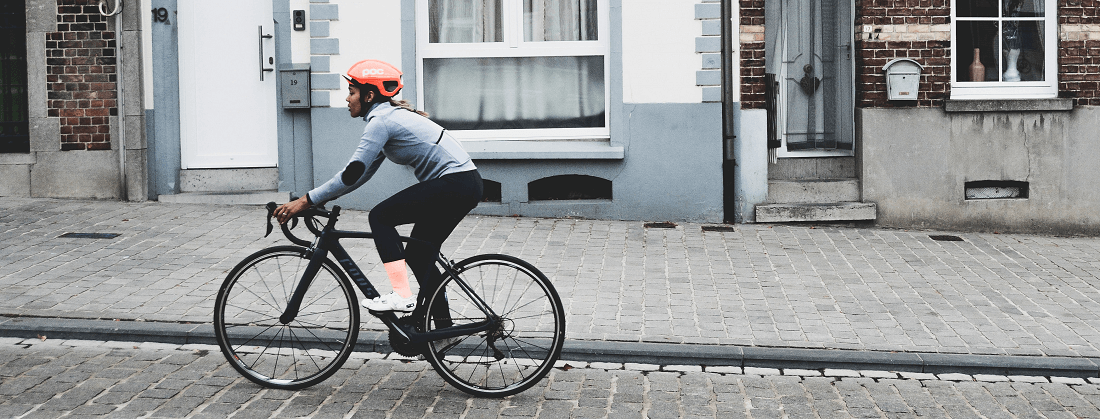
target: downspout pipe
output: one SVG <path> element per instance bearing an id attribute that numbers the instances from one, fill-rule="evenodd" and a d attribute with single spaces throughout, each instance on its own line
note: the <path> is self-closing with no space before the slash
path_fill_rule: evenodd
<path id="1" fill-rule="evenodd" d="M 123 0 L 116 0 L 114 10 L 107 12 L 107 0 L 100 0 L 98 4 L 100 14 L 107 17 L 114 17 L 116 36 L 115 56 L 116 60 L 116 77 L 119 130 L 119 145 L 118 149 L 119 163 L 119 198 L 124 201 L 129 200 L 127 183 L 125 154 L 126 136 L 124 93 L 124 76 L 122 47 L 123 35 L 123 24 L 122 20 Z"/>
<path id="2" fill-rule="evenodd" d="M 721 70 L 722 106 L 723 194 L 724 222 L 728 223 L 737 222 L 741 217 L 737 214 L 735 176 L 737 163 L 734 151 L 734 143 L 736 136 L 735 124 L 737 99 L 733 96 L 735 83 L 739 83 L 739 76 L 733 72 L 734 66 L 734 40 L 738 39 L 734 33 L 735 27 L 732 21 L 733 17 L 733 0 L 721 0 Z"/>

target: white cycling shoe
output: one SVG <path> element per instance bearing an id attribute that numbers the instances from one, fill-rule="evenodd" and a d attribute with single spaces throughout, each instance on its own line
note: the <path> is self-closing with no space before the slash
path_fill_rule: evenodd
<path id="1" fill-rule="evenodd" d="M 362 305 L 369 310 L 379 312 L 391 311 L 410 312 L 414 311 L 416 307 L 416 296 L 414 295 L 408 298 L 402 298 L 394 292 L 387 294 L 371 300 L 364 299 Z"/>

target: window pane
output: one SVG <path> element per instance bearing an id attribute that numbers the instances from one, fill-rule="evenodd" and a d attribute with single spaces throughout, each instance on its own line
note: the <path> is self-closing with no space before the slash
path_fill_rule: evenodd
<path id="1" fill-rule="evenodd" d="M 429 0 L 429 43 L 458 43 L 503 42 L 501 0 Z"/>
<path id="2" fill-rule="evenodd" d="M 998 17 L 998 11 L 1000 8 L 1000 4 L 998 0 L 957 0 L 956 5 L 956 16 L 961 17 Z"/>
<path id="3" fill-rule="evenodd" d="M 1005 22 L 1003 58 L 1005 71 L 1002 76 L 1002 80 L 1007 82 L 1020 81 L 1045 81 L 1045 50 L 1043 44 L 1045 23 L 1036 21 L 1009 21 Z"/>
<path id="4" fill-rule="evenodd" d="M 524 0 L 524 41 L 574 41 L 597 40 L 597 0 Z"/>
<path id="5" fill-rule="evenodd" d="M 956 80 L 961 82 L 982 81 L 1000 81 L 1000 38 L 997 22 L 982 22 L 960 21 L 957 25 L 958 56 L 956 74 Z"/>
<path id="6" fill-rule="evenodd" d="M 1045 7 L 1044 0 L 1004 0 L 1004 17 L 1041 17 L 1045 16 Z"/>
<path id="7" fill-rule="evenodd" d="M 425 89 L 425 108 L 439 124 L 449 129 L 460 130 L 605 127 L 604 56 L 575 56 L 571 57 L 468 58 L 424 59 Z"/>

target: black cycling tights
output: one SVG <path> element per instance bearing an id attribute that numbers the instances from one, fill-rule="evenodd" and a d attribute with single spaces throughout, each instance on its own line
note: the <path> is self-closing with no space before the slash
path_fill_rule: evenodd
<path id="1" fill-rule="evenodd" d="M 445 175 L 439 178 L 419 183 L 397 193 L 374 207 L 369 213 L 369 222 L 374 235 L 374 239 L 381 261 L 387 263 L 404 259 L 420 283 L 421 290 L 434 290 L 438 285 L 441 275 L 434 262 L 442 244 L 466 215 L 481 201 L 483 194 L 483 180 L 476 170 Z M 395 226 L 414 223 L 410 237 L 425 241 L 433 245 L 411 241 L 404 250 Z"/>

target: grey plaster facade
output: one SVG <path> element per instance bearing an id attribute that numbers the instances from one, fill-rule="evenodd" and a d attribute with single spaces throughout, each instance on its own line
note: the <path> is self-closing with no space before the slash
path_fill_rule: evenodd
<path id="1" fill-rule="evenodd" d="M 721 104 L 706 103 L 702 104 L 622 104 L 623 119 L 612 135 L 624 145 L 624 159 L 591 158 L 558 159 L 521 157 L 484 157 L 486 153 L 471 152 L 484 179 L 501 183 L 502 195 L 501 203 L 482 203 L 473 213 L 506 216 L 515 214 L 539 217 L 574 217 L 604 219 L 721 222 L 723 216 L 721 175 L 722 155 L 720 124 L 702 122 L 721 119 Z M 314 169 L 315 185 L 325 182 L 346 165 L 356 146 L 364 125 L 363 120 L 349 118 L 345 108 L 314 108 L 312 112 Z M 528 183 L 552 176 L 574 174 L 593 176 L 612 181 L 613 198 L 608 200 L 529 201 Z M 333 202 L 348 208 L 368 209 L 394 193 L 417 182 L 411 171 L 386 161 L 372 180 L 358 190 Z"/>
<path id="2" fill-rule="evenodd" d="M 1100 175 L 1096 156 L 1100 155 L 1100 108 L 1081 106 L 1068 110 L 1020 110 L 1000 112 L 947 112 L 942 108 L 862 109 L 857 112 L 862 126 L 860 165 L 864 199 L 878 204 L 878 224 L 886 226 L 949 229 L 970 229 L 1067 234 L 1100 234 L 1100 190 L 1094 182 Z M 983 199 L 965 199 L 966 183 L 977 181 L 1027 182 L 1027 198 Z"/>

